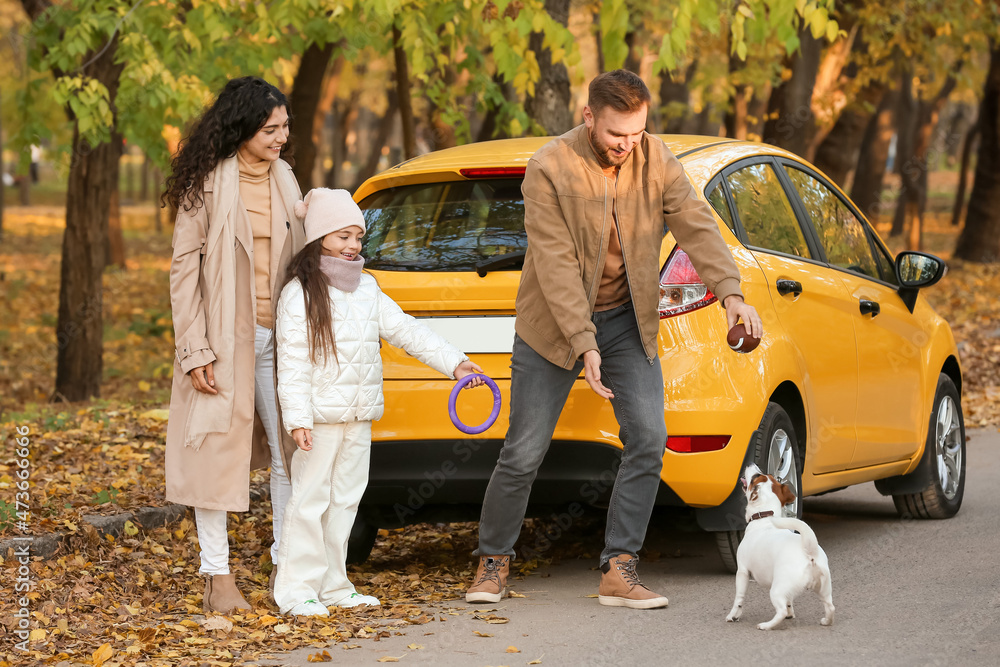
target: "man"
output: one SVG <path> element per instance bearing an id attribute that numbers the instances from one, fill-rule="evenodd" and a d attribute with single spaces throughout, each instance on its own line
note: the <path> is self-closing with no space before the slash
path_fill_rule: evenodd
<path id="1" fill-rule="evenodd" d="M 599 396 L 611 400 L 620 428 L 623 453 L 609 504 L 599 595 L 600 604 L 645 609 L 667 606 L 668 599 L 649 590 L 639 579 L 635 569 L 658 487 L 666 438 L 663 407 L 663 381 L 657 353 L 660 246 L 667 228 L 690 256 L 703 281 L 725 307 L 730 327 L 742 318 L 752 336 L 762 335 L 758 312 L 743 301 L 737 267 L 706 203 L 698 199 L 679 162 L 662 141 L 644 132 L 651 95 L 641 78 L 629 71 L 618 70 L 600 75 L 591 84 L 583 124 L 542 147 L 529 161 L 522 187 L 528 247 L 516 302 L 516 334 L 513 348 L 509 430 L 486 493 L 480 521 L 478 573 L 465 598 L 470 602 L 498 602 L 503 595 L 515 541 L 521 528 L 532 483 L 547 450 L 570 389 L 582 369 L 588 384 Z"/>

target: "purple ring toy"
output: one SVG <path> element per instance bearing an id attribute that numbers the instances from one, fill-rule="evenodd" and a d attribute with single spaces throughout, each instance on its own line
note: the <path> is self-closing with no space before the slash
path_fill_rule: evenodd
<path id="1" fill-rule="evenodd" d="M 448 407 L 451 420 L 457 429 L 467 434 L 475 435 L 484 432 L 494 424 L 499 414 L 501 403 L 501 395 L 498 387 L 492 379 L 482 374 L 469 374 L 456 383 L 450 394 Z M 487 420 L 477 426 L 469 426 L 463 423 L 459 418 L 456 411 L 457 398 L 461 389 L 476 378 L 480 378 L 492 391 L 494 399 L 493 409 Z"/>

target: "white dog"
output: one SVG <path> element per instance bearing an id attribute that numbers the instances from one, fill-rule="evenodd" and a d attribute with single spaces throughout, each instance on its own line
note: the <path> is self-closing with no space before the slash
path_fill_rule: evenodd
<path id="1" fill-rule="evenodd" d="M 779 483 L 774 477 L 765 474 L 755 465 L 751 464 L 746 470 L 743 481 L 748 502 L 746 512 L 747 528 L 737 553 L 736 594 L 734 604 L 726 620 L 731 623 L 740 619 L 747 586 L 751 576 L 762 585 L 770 587 L 770 598 L 776 612 L 771 620 L 757 625 L 757 629 L 768 630 L 775 628 L 786 618 L 794 618 L 793 601 L 801 592 L 808 589 L 816 592 L 822 599 L 825 614 L 820 623 L 825 626 L 833 624 L 835 610 L 832 599 L 832 583 L 827 557 L 809 526 L 801 520 L 781 517 L 782 507 L 795 500 L 795 495 L 787 485 Z"/>

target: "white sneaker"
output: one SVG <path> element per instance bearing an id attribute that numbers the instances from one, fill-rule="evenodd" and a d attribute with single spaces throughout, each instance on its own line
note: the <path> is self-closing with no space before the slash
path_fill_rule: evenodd
<path id="1" fill-rule="evenodd" d="M 295 616 L 329 616 L 329 612 L 326 606 L 313 599 L 309 599 L 293 607 L 288 613 L 288 615 Z"/>
<path id="2" fill-rule="evenodd" d="M 344 608 L 348 608 L 366 605 L 371 606 L 380 606 L 380 601 L 376 598 L 372 596 L 364 595 L 355 592 L 340 600 L 329 605 Z"/>

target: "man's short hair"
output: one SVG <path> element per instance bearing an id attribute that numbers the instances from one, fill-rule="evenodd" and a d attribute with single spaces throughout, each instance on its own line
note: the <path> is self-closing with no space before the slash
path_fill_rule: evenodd
<path id="1" fill-rule="evenodd" d="M 636 74 L 630 71 L 622 69 L 612 71 L 600 74 L 590 83 L 588 105 L 595 116 L 603 109 L 609 107 L 621 113 L 635 113 L 651 102 L 651 94 L 643 80 Z"/>

